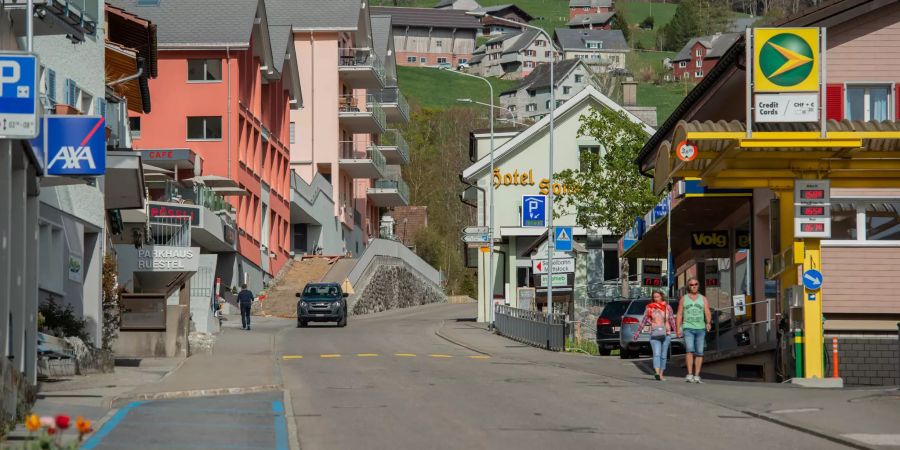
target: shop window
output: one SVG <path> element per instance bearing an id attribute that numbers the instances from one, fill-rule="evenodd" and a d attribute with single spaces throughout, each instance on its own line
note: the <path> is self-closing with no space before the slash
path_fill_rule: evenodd
<path id="1" fill-rule="evenodd" d="M 188 70 L 188 82 L 217 82 L 222 81 L 222 61 L 219 59 L 189 59 L 187 64 Z"/>
<path id="2" fill-rule="evenodd" d="M 891 120 L 891 85 L 871 85 L 867 86 L 851 85 L 846 88 L 846 103 L 847 119 L 853 120 L 870 121 L 882 121 Z"/>
<path id="3" fill-rule="evenodd" d="M 222 125 L 220 116 L 204 116 L 200 117 L 187 117 L 187 140 L 218 140 L 222 139 Z"/>

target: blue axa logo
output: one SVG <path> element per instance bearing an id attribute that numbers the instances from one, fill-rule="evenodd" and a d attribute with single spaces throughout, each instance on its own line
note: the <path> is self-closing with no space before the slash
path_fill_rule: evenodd
<path id="1" fill-rule="evenodd" d="M 71 169 L 78 170 L 84 169 L 96 170 L 96 165 L 92 153 L 91 148 L 87 146 L 83 147 L 63 146 L 56 154 L 53 160 L 49 164 L 50 168 L 55 169 Z M 82 162 L 86 163 L 86 166 L 82 167 Z M 62 166 L 58 166 L 61 161 Z"/>
<path id="2" fill-rule="evenodd" d="M 47 174 L 59 176 L 99 176 L 105 174 L 106 164 L 106 145 L 104 121 L 103 117 L 79 116 L 47 116 L 45 122 L 46 146 Z"/>

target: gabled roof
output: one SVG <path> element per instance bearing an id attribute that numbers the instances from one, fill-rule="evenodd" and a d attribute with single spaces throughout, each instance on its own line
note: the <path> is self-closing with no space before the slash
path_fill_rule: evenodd
<path id="1" fill-rule="evenodd" d="M 542 30 L 537 30 L 529 28 L 520 33 L 518 33 L 514 36 L 515 40 L 506 45 L 502 53 L 504 54 L 517 53 L 525 48 L 540 35 L 546 35 L 546 33 Z M 547 35 L 548 42 L 552 42 Z"/>
<path id="2" fill-rule="evenodd" d="M 267 8 L 270 12 L 269 17 L 270 22 L 276 25 L 291 25 L 293 30 L 298 31 L 332 30 L 337 31 L 354 31 L 358 29 L 362 4 L 361 0 L 266 0 Z"/>
<path id="3" fill-rule="evenodd" d="M 541 63 L 514 88 L 504 91 L 499 95 L 504 95 L 517 92 L 523 89 L 533 90 L 538 89 L 545 88 L 550 86 L 550 63 Z M 566 80 L 569 75 L 578 65 L 583 65 L 586 71 L 587 68 L 582 60 L 578 59 L 563 60 L 555 64 L 554 71 L 554 85 L 558 86 Z"/>
<path id="4" fill-rule="evenodd" d="M 554 110 L 554 115 L 557 119 L 564 116 L 582 105 L 587 101 L 594 101 L 612 110 L 622 113 L 636 124 L 639 124 L 651 136 L 655 130 L 618 104 L 614 102 L 591 86 L 590 85 Z M 547 133 L 549 126 L 549 116 L 546 116 L 502 145 L 494 151 L 495 165 L 498 160 L 502 160 L 511 154 L 522 144 L 527 142 L 541 133 Z M 490 166 L 490 155 L 488 154 L 464 170 L 461 176 L 465 179 L 470 180 L 475 176 L 488 170 Z"/>
<path id="5" fill-rule="evenodd" d="M 725 33 L 700 37 L 691 39 L 679 52 L 672 61 L 691 60 L 691 50 L 698 42 L 709 50 L 704 58 L 720 58 L 728 48 L 735 43 L 740 35 L 739 33 Z"/>
<path id="6" fill-rule="evenodd" d="M 288 44 L 292 39 L 293 33 L 289 25 L 269 25 L 269 34 L 272 47 L 274 69 L 280 73 L 283 69 L 284 63 L 287 58 L 288 52 Z"/>
<path id="7" fill-rule="evenodd" d="M 480 7 L 472 10 L 472 14 L 477 13 L 477 15 L 485 15 L 483 14 L 495 15 L 502 14 L 506 12 L 513 12 L 523 18 L 527 21 L 531 21 L 535 18 L 521 8 L 514 4 L 502 4 L 504 5 L 499 5 Z"/>
<path id="8" fill-rule="evenodd" d="M 590 7 L 594 8 L 599 7 L 605 7 L 612 8 L 612 0 L 569 0 L 569 8 L 577 8 Z"/>
<path id="9" fill-rule="evenodd" d="M 615 16 L 615 12 L 607 12 L 605 13 L 597 13 L 581 14 L 577 15 L 568 22 L 567 26 L 592 25 L 604 25 L 610 22 Z"/>
<path id="10" fill-rule="evenodd" d="M 160 47 L 223 47 L 227 45 L 233 47 L 248 47 L 250 40 L 253 26 L 260 0 L 201 0 L 179 1 L 161 1 L 158 6 L 143 6 L 139 0 L 107 0 L 110 5 L 127 10 L 157 25 L 157 40 Z"/>
<path id="11" fill-rule="evenodd" d="M 371 14 L 370 18 L 372 26 L 372 32 L 373 48 L 376 54 L 382 57 L 386 56 L 389 45 L 392 21 L 391 15 Z"/>
<path id="12" fill-rule="evenodd" d="M 627 51 L 629 48 L 624 36 L 620 30 L 577 29 L 557 28 L 555 31 L 555 39 L 563 50 L 597 51 L 597 52 L 614 50 L 615 51 Z M 585 42 L 602 42 L 601 49 L 588 49 Z"/>
<path id="13" fill-rule="evenodd" d="M 435 28 L 480 29 L 481 25 L 478 19 L 464 11 L 451 9 L 419 8 L 393 7 L 370 7 L 370 14 L 385 15 L 391 15 L 393 26 L 403 26 Z"/>

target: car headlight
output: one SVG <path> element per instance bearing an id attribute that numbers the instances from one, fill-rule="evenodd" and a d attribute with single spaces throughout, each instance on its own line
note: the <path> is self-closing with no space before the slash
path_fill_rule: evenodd
<path id="1" fill-rule="evenodd" d="M 340 300 L 336 300 L 334 303 L 334 308 L 336 309 L 341 307 L 341 302 Z"/>
<path id="2" fill-rule="evenodd" d="M 300 307 L 304 308 L 308 307 L 308 303 L 304 301 L 301 301 L 300 303 Z"/>

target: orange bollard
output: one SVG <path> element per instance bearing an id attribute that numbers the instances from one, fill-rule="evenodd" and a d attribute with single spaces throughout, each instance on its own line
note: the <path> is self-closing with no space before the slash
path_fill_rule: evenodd
<path id="1" fill-rule="evenodd" d="M 838 338 L 833 336 L 832 340 L 833 354 L 832 362 L 833 372 L 833 378 L 839 378 L 839 373 L 838 350 Z"/>

